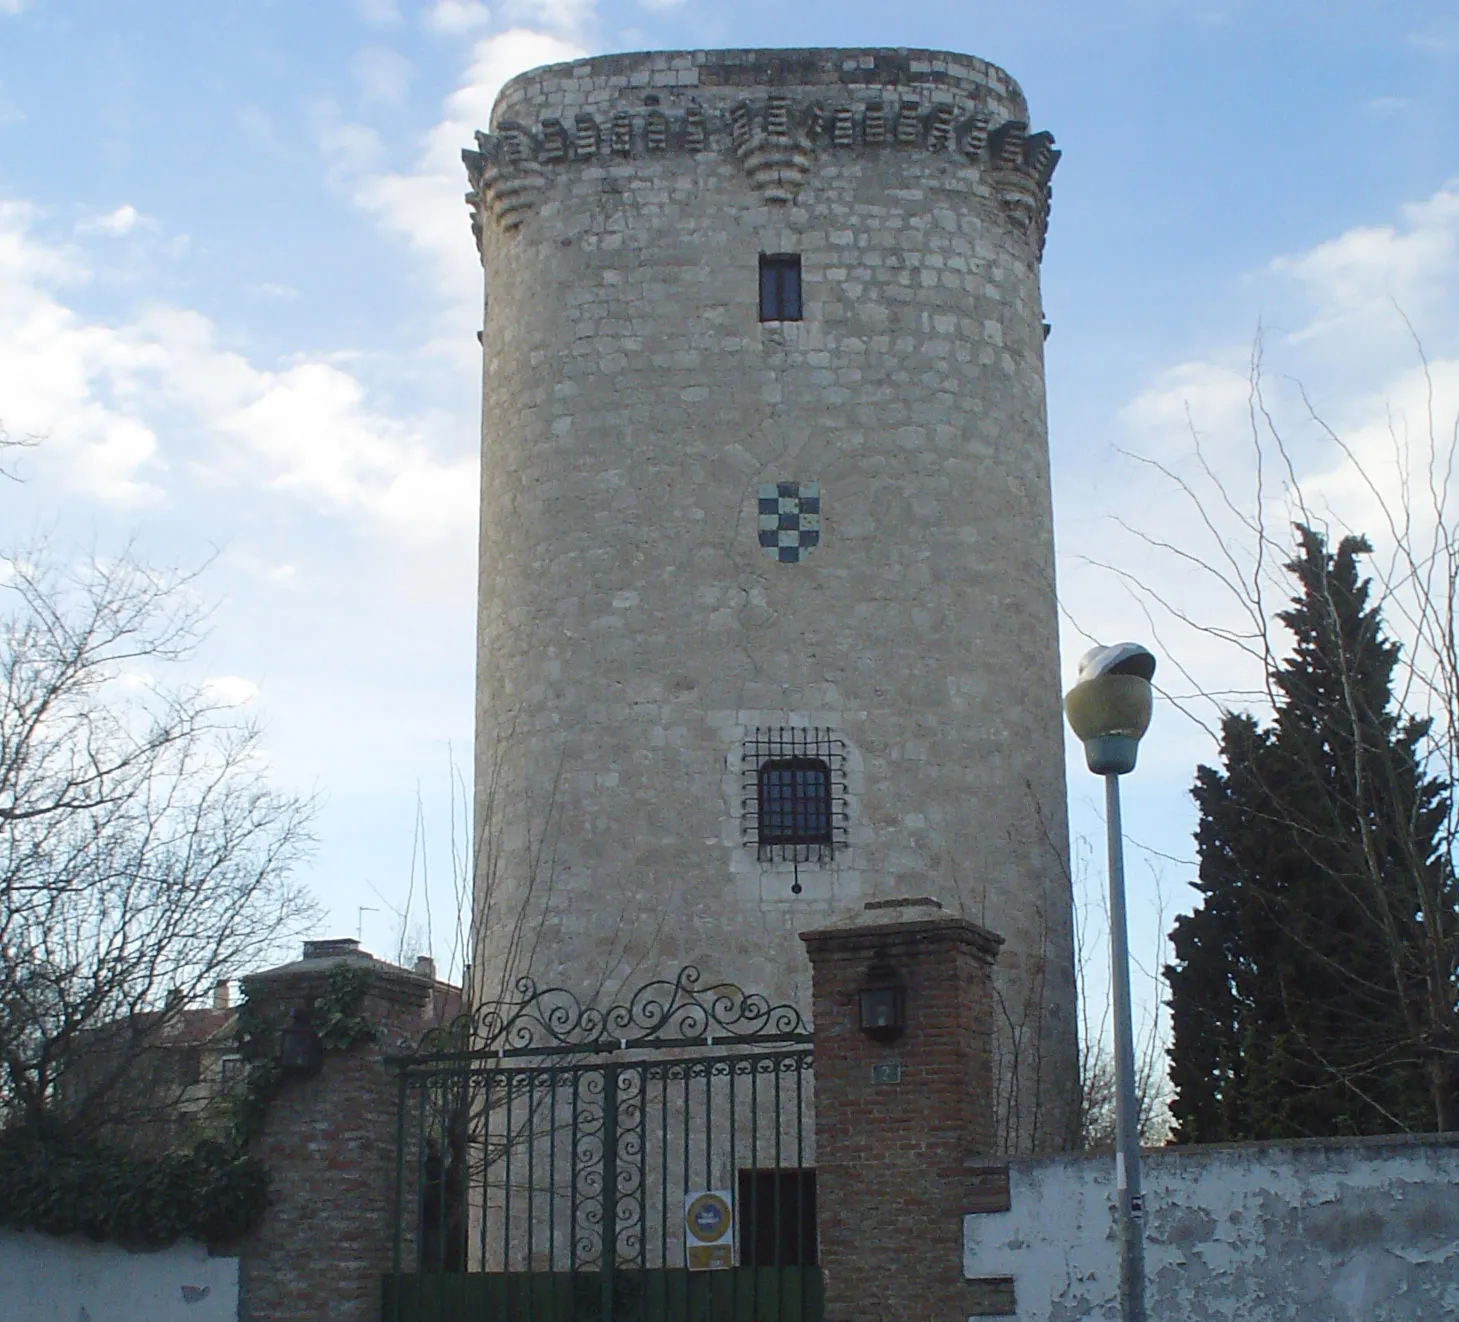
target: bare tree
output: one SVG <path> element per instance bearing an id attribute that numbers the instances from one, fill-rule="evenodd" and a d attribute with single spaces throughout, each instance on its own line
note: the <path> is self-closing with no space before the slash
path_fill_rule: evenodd
<path id="1" fill-rule="evenodd" d="M 1421 770 L 1441 787 L 1459 784 L 1459 509 L 1454 508 L 1459 419 L 1440 421 L 1430 366 L 1414 336 L 1423 389 L 1417 417 L 1390 411 L 1384 428 L 1358 436 L 1329 426 L 1298 385 L 1299 422 L 1279 423 L 1259 336 L 1251 358 L 1246 473 L 1239 476 L 1217 462 L 1193 424 L 1187 461 L 1127 456 L 1164 490 L 1179 532 L 1119 521 L 1134 546 L 1130 563 L 1102 562 L 1130 590 L 1177 679 L 1163 695 L 1216 740 L 1220 718 L 1237 705 L 1254 706 L 1262 716 L 1278 710 L 1287 635 L 1280 621 L 1293 589 L 1287 571 L 1294 525 L 1331 540 L 1367 533 L 1373 544 L 1367 602 L 1381 616 L 1399 649 L 1392 680 L 1394 726 L 1416 732 Z M 1327 782 L 1334 801 L 1319 806 L 1351 839 L 1317 840 L 1306 825 L 1292 822 L 1294 839 L 1352 910 L 1364 915 L 1383 952 L 1382 966 L 1347 971 L 1366 994 L 1388 996 L 1400 1026 L 1389 1050 L 1421 1068 L 1429 1080 L 1436 1127 L 1459 1128 L 1459 915 L 1453 898 L 1459 819 L 1452 792 L 1443 794 L 1437 858 L 1423 832 L 1384 818 L 1397 798 L 1371 745 L 1374 716 L 1361 689 L 1360 658 L 1339 651 L 1325 660 L 1341 677 L 1337 717 L 1349 766 Z M 1224 654 L 1225 670 L 1248 678 L 1214 685 L 1200 658 Z M 1182 588 L 1172 589 L 1158 577 L 1163 568 L 1186 576 Z M 1329 865 L 1338 844 L 1345 862 L 1338 870 Z M 1294 925 L 1287 936 L 1301 943 L 1304 933 Z M 1311 957 L 1327 958 L 1314 944 Z"/>
<path id="2" fill-rule="evenodd" d="M 196 647 L 205 617 L 195 598 L 196 576 L 150 572 L 129 554 L 111 562 L 89 557 L 67 568 L 44 545 L 5 564 L 8 607 L 0 611 L 0 1127 L 58 1128 L 72 1138 L 123 1131 L 153 1092 L 155 1051 L 186 1004 L 265 961 L 314 916 L 312 904 L 292 873 L 309 841 L 310 802 L 271 790 L 262 777 L 256 729 L 205 688 L 175 680 Z"/>
<path id="3" fill-rule="evenodd" d="M 14 435 L 0 422 L 0 454 L 35 448 L 40 442 L 40 438 L 34 435 L 18 436 Z M 10 463 L 0 463 L 0 477 L 17 483 L 22 480 Z"/>
<path id="4" fill-rule="evenodd" d="M 1108 897 L 1102 886 L 1092 885 L 1097 900 L 1091 905 L 1087 868 L 1075 862 L 1080 881 L 1075 887 L 1074 926 L 1080 1045 L 1077 1149 L 1084 1150 L 1113 1150 L 1115 1143 L 1115 1061 L 1110 1041 L 1112 1008 L 1108 994 L 1093 999 L 1090 987 L 1093 960 L 1091 947 L 1109 930 Z M 1163 893 L 1158 875 L 1154 880 L 1157 941 L 1156 959 L 1147 967 L 1141 963 L 1136 971 L 1150 983 L 1152 995 L 1135 1035 L 1137 1130 L 1142 1146 L 1165 1144 L 1170 1133 L 1169 1088 L 1164 1059 L 1168 1048 L 1168 1022 L 1162 1012 L 1166 944 Z M 1079 859 L 1088 862 L 1088 840 L 1080 839 Z"/>

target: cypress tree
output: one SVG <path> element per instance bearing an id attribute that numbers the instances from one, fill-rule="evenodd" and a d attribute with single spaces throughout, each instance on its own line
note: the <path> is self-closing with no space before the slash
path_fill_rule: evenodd
<path id="1" fill-rule="evenodd" d="M 1292 653 L 1270 674 L 1277 707 L 1266 729 L 1248 715 L 1228 714 L 1221 725 L 1220 768 L 1199 767 L 1193 793 L 1200 811 L 1197 838 L 1201 905 L 1175 923 L 1169 980 L 1173 1029 L 1171 1068 L 1177 1141 L 1200 1142 L 1450 1127 L 1454 992 L 1455 883 L 1443 839 L 1450 808 L 1447 786 L 1425 774 L 1421 759 L 1427 725 L 1396 716 L 1391 685 L 1400 650 L 1386 635 L 1358 563 L 1371 549 L 1363 537 L 1344 537 L 1333 554 L 1320 533 L 1298 526 L 1298 555 L 1287 567 L 1300 590 L 1279 618 L 1294 638 Z"/>

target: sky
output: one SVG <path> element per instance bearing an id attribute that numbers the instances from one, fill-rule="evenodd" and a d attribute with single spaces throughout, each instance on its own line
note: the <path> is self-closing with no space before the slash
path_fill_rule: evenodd
<path id="1" fill-rule="evenodd" d="M 376 954 L 450 958 L 456 945 L 452 844 L 464 839 L 460 781 L 470 768 L 481 278 L 469 231 L 460 158 L 507 76 L 589 51 L 760 46 L 929 46 L 977 54 L 1011 71 L 1062 150 L 1042 278 L 1066 683 L 1088 640 L 1147 639 L 1162 657 L 1162 697 L 1126 795 L 1134 955 L 1149 970 L 1172 916 L 1193 904 L 1193 768 L 1211 755 L 1209 691 L 1235 702 L 1256 686 L 1247 661 L 1153 610 L 1132 579 L 1219 622 L 1230 603 L 1161 541 L 1219 560 L 1242 536 L 1227 514 L 1254 499 L 1249 401 L 1253 352 L 1300 481 L 1335 527 L 1363 527 L 1375 514 L 1348 461 L 1307 418 L 1298 385 L 1333 431 L 1375 457 L 1434 413 L 1442 433 L 1459 411 L 1459 12 L 1449 3 L 1119 1 L 1005 4 L 925 0 L 915 10 L 861 1 L 699 0 L 271 0 L 0 0 L 0 420 L 12 435 L 43 439 L 18 462 L 24 483 L 0 485 L 0 542 L 135 553 L 158 564 L 198 567 L 215 610 L 195 673 L 262 723 L 273 783 L 319 797 L 318 846 L 307 875 L 327 913 L 320 934 L 359 934 Z M 1099 787 L 1070 747 L 1070 803 L 1077 876 L 1096 930 L 1103 862 Z M 1203 481 L 1195 444 L 1221 488 L 1206 488 L 1210 527 L 1154 466 Z M 1289 500 L 1275 480 L 1258 503 L 1279 528 Z"/>

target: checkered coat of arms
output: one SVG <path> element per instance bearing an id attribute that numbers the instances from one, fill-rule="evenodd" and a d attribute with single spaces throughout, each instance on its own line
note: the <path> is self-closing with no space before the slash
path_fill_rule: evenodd
<path id="1" fill-rule="evenodd" d="M 760 485 L 758 493 L 759 543 L 764 554 L 781 563 L 797 563 L 819 543 L 821 503 L 819 485 L 815 482 L 780 482 Z"/>

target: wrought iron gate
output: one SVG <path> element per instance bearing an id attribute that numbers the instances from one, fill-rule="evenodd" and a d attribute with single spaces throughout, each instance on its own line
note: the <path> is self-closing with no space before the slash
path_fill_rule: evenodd
<path id="1" fill-rule="evenodd" d="M 518 983 L 518 999 L 482 1008 L 458 1033 L 463 1047 L 400 1060 L 394 1271 L 385 1281 L 385 1318 L 393 1322 L 541 1319 L 558 1322 L 820 1322 L 821 1282 L 817 1262 L 809 1033 L 798 1011 L 728 984 L 703 986 L 699 970 L 686 966 L 675 979 L 650 982 L 622 1003 L 600 1011 L 565 991 Z"/>

